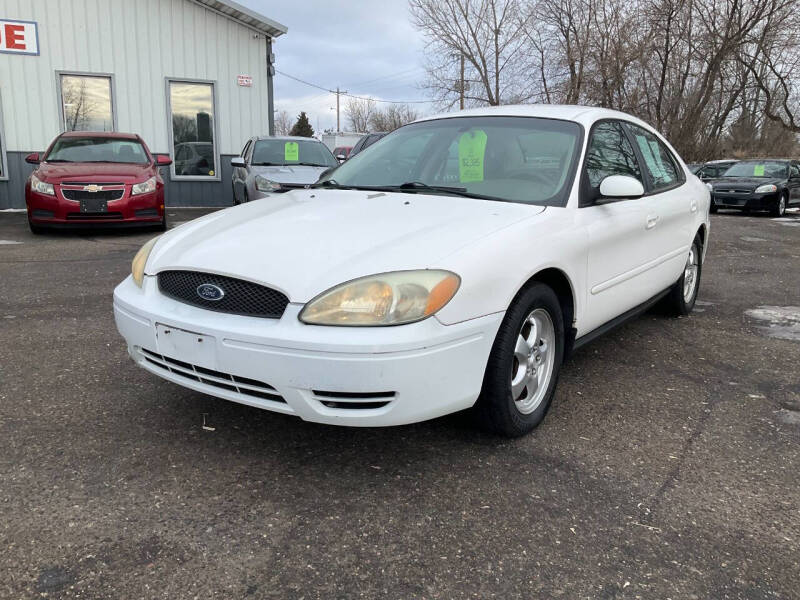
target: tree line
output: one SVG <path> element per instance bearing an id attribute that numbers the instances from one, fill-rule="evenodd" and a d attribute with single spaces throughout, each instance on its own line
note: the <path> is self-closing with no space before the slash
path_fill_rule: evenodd
<path id="1" fill-rule="evenodd" d="M 426 38 L 426 89 L 445 108 L 457 107 L 461 92 L 461 64 L 464 60 L 464 104 L 474 106 L 541 102 L 602 106 L 635 114 L 663 133 L 687 160 L 702 160 L 731 155 L 787 156 L 798 152 L 797 135 L 800 131 L 800 103 L 797 72 L 800 61 L 800 0 L 410 0 L 411 19 Z"/>

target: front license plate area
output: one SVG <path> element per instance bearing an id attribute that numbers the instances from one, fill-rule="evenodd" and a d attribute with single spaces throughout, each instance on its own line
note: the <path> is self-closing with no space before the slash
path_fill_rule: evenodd
<path id="1" fill-rule="evenodd" d="M 81 200 L 80 205 L 80 212 L 85 213 L 90 213 L 107 212 L 108 209 L 107 204 L 107 200 L 96 198 L 90 198 L 88 199 Z"/>
<path id="2" fill-rule="evenodd" d="M 162 355 L 194 365 L 210 369 L 217 370 L 216 341 L 214 337 L 199 333 L 188 331 L 157 323 L 156 328 L 158 351 Z"/>

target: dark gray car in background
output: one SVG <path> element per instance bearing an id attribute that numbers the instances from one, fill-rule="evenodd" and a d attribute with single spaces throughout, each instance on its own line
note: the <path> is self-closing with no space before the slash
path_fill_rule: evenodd
<path id="1" fill-rule="evenodd" d="M 324 170 L 340 165 L 330 151 L 323 143 L 313 138 L 285 136 L 257 136 L 248 140 L 239 156 L 230 160 L 233 170 L 232 180 L 234 204 L 267 197 L 294 189 L 303 188 L 316 182 Z"/>

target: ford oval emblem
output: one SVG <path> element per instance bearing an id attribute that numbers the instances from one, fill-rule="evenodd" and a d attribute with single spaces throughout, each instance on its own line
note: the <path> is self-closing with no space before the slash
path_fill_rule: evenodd
<path id="1" fill-rule="evenodd" d="M 212 301 L 218 301 L 222 299 L 225 294 L 223 290 L 216 285 L 208 283 L 203 283 L 197 287 L 196 291 L 199 297 L 205 300 Z"/>

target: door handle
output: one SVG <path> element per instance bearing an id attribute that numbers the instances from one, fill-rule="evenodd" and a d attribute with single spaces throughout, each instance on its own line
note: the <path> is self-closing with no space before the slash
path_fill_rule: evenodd
<path id="1" fill-rule="evenodd" d="M 659 215 L 648 215 L 646 221 L 646 229 L 651 229 L 655 227 L 659 219 Z"/>

